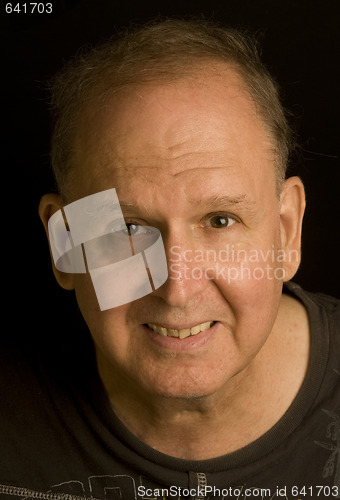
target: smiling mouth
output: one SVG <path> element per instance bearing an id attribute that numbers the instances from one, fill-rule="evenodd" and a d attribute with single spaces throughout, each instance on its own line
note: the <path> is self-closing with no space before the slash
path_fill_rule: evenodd
<path id="1" fill-rule="evenodd" d="M 180 329 L 169 329 L 159 325 L 153 324 L 146 324 L 144 325 L 153 330 L 156 333 L 162 336 L 173 337 L 177 338 L 182 339 L 199 334 L 200 332 L 205 331 L 211 328 L 217 321 L 209 321 L 194 326 L 190 328 Z"/>

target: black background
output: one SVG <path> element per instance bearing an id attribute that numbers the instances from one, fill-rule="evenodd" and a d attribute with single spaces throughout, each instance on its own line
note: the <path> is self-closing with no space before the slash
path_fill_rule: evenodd
<path id="1" fill-rule="evenodd" d="M 54 14 L 5 14 L 6 1 L 1 4 L 1 77 L 2 119 L 1 149 L 3 244 L 2 287 L 6 295 L 5 312 L 11 314 L 12 322 L 28 328 L 41 327 L 41 318 L 49 317 L 49 324 L 59 321 L 62 304 L 64 319 L 73 314 L 74 304 L 73 293 L 60 290 L 53 278 L 45 236 L 37 211 L 40 196 L 54 187 L 49 167 L 49 118 L 46 101 L 47 95 L 44 89 L 46 82 L 81 45 L 101 41 L 132 21 L 138 23 L 158 15 L 177 16 L 202 15 L 236 27 L 247 28 L 260 36 L 263 59 L 281 85 L 284 104 L 293 112 L 300 139 L 302 153 L 290 170 L 291 175 L 301 175 L 306 188 L 308 205 L 304 224 L 303 247 L 303 261 L 295 280 L 307 289 L 324 292 L 339 297 L 340 266 L 339 261 L 340 236 L 339 208 L 340 167 L 339 163 L 340 115 L 339 103 L 340 83 L 339 65 L 340 57 L 340 0 L 324 1 L 276 0 L 202 0 L 190 1 L 176 0 L 159 2 L 130 0 L 51 0 Z"/>

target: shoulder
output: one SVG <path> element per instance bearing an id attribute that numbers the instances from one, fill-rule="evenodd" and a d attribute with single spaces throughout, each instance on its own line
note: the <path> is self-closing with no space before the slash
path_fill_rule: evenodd
<path id="1" fill-rule="evenodd" d="M 284 293 L 296 298 L 302 302 L 308 311 L 310 307 L 316 307 L 325 311 L 328 316 L 333 317 L 331 316 L 339 317 L 340 313 L 340 300 L 336 298 L 323 293 L 315 293 L 306 291 L 299 285 L 293 282 L 288 282 L 284 284 Z"/>
<path id="2" fill-rule="evenodd" d="M 304 309 L 306 319 L 309 329 L 311 342 L 314 346 L 327 345 L 338 345 L 340 350 L 340 300 L 323 293 L 314 293 L 303 290 L 301 286 L 291 282 L 285 283 L 283 297 L 290 298 L 290 315 L 287 317 L 293 317 L 298 309 Z"/>
<path id="3" fill-rule="evenodd" d="M 310 352 L 309 361 L 310 371 L 315 379 L 313 383 L 315 388 L 318 385 L 316 380 L 321 381 L 324 389 L 321 393 L 326 394 L 332 394 L 332 387 L 337 394 L 337 400 L 338 402 L 340 387 L 339 381 L 340 371 L 340 300 L 323 293 L 315 293 L 307 292 L 298 285 L 294 283 L 287 283 L 286 289 L 290 297 L 295 297 L 305 309 L 307 315 L 310 333 Z"/>

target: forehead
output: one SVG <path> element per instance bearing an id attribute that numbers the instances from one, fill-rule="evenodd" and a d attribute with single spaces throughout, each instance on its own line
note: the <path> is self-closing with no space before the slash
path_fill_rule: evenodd
<path id="1" fill-rule="evenodd" d="M 130 186 L 143 179 L 154 183 L 156 175 L 159 182 L 181 183 L 190 178 L 197 172 L 202 180 L 206 174 L 211 181 L 211 172 L 220 169 L 228 169 L 229 173 L 237 173 L 237 178 L 258 177 L 259 169 L 274 178 L 273 157 L 273 146 L 254 103 L 247 90 L 241 77 L 232 68 L 214 67 L 191 76 L 164 84 L 156 84 L 131 88 L 125 92 L 110 98 L 100 107 L 91 106 L 82 114 L 75 142 L 74 171 L 79 191 L 75 196 L 83 196 L 112 187 Z"/>

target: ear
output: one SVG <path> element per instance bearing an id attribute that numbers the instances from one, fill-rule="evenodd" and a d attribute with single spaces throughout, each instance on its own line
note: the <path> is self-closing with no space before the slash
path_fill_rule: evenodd
<path id="1" fill-rule="evenodd" d="M 57 211 L 63 207 L 62 199 L 60 195 L 52 193 L 50 193 L 43 196 L 40 201 L 39 208 L 39 215 L 42 222 L 43 223 L 48 240 L 49 240 L 48 225 L 48 222 L 51 216 Z M 51 251 L 50 241 L 49 241 L 50 253 L 53 269 L 54 274 L 57 281 L 61 287 L 65 289 L 70 290 L 74 289 L 74 278 L 73 274 L 69 273 L 64 273 L 56 269 L 53 259 Z"/>
<path id="2" fill-rule="evenodd" d="M 301 259 L 301 238 L 302 224 L 305 208 L 305 193 L 303 183 L 299 177 L 291 177 L 286 180 L 283 186 L 280 197 L 280 218 L 281 240 L 281 247 L 285 253 L 285 260 L 284 264 L 285 272 L 284 282 L 292 279 L 298 269 Z"/>

